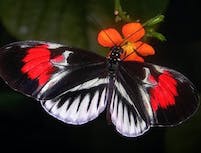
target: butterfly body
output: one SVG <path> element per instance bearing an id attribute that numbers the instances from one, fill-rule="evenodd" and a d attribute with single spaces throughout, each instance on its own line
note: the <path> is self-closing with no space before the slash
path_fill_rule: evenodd
<path id="1" fill-rule="evenodd" d="M 118 69 L 119 62 L 121 61 L 120 57 L 123 52 L 123 49 L 119 46 L 115 46 L 111 48 L 110 51 L 109 57 L 107 58 L 108 64 L 108 68 L 110 76 L 114 77 L 117 69 Z"/>

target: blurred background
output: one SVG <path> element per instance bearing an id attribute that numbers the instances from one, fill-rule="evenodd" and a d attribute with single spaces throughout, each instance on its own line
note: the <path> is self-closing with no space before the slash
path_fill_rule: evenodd
<path id="1" fill-rule="evenodd" d="M 105 117 L 105 113 L 102 113 L 99 118 L 83 126 L 69 126 L 57 120 L 50 116 L 33 100 L 13 91 L 0 78 L 0 152 L 53 152 L 57 153 L 76 152 L 105 152 L 109 151 L 145 153 L 149 151 L 157 153 L 179 153 L 200 152 L 201 148 L 200 144 L 201 138 L 201 114 L 200 110 L 190 119 L 181 125 L 170 128 L 153 128 L 144 135 L 137 138 L 131 139 L 125 138 L 116 133 L 113 127 L 107 124 Z M 104 55 L 106 51 L 97 45 L 96 38 L 97 34 L 100 29 L 108 27 L 120 27 L 122 23 L 115 23 L 113 14 L 114 8 L 114 1 L 102 0 L 75 0 L 17 0 L 0 0 L 0 46 L 16 41 L 23 40 L 45 40 L 59 43 L 63 43 L 69 46 L 83 48 Z M 135 0 L 122 0 L 121 3 L 124 10 L 135 20 L 139 19 L 143 22 L 161 13 L 165 15 L 165 21 L 156 29 L 167 37 L 167 42 L 161 42 L 157 40 L 150 40 L 156 50 L 156 55 L 147 59 L 150 62 L 176 69 L 186 75 L 197 87 L 200 93 L 201 87 L 201 73 L 200 69 L 201 63 L 201 1 L 197 0 L 143 0 L 139 1 Z"/>

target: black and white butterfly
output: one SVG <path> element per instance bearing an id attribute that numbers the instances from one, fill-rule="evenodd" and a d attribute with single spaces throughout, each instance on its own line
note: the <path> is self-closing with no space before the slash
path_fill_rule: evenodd
<path id="1" fill-rule="evenodd" d="M 141 135 L 147 131 L 150 127 L 159 126 L 171 126 L 179 124 L 188 118 L 196 111 L 199 102 L 199 98 L 196 90 L 193 84 L 182 74 L 174 70 L 164 67 L 142 62 L 128 61 L 121 60 L 120 57 L 123 51 L 121 47 L 115 46 L 111 48 L 111 52 L 109 57 L 103 57 L 93 53 L 84 50 L 71 48 L 58 44 L 38 41 L 26 41 L 8 44 L 0 49 L 0 75 L 10 87 L 26 95 L 34 98 L 41 103 L 42 107 L 51 115 L 60 120 L 68 124 L 78 125 L 86 123 L 98 117 L 99 114 L 106 109 L 108 116 L 118 132 L 123 135 L 129 137 L 136 137 Z"/>

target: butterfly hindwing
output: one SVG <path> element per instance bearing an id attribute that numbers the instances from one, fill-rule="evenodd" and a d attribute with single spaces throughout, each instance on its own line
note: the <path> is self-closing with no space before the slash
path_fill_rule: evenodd
<path id="1" fill-rule="evenodd" d="M 109 95 L 108 91 L 109 85 L 109 79 L 107 73 L 106 65 L 103 64 L 100 66 L 96 65 L 85 66 L 85 67 L 82 66 L 78 68 L 73 67 L 71 68 L 66 68 L 63 73 L 63 74 L 58 74 L 58 78 L 56 77 L 49 81 L 43 88 L 39 94 L 41 98 L 41 103 L 43 107 L 49 114 L 66 123 L 71 124 L 83 124 L 89 121 L 94 119 L 105 109 Z M 63 75 L 62 79 L 61 75 Z"/>
<path id="2" fill-rule="evenodd" d="M 144 133 L 149 129 L 150 125 L 149 116 L 148 118 L 147 113 L 145 110 L 145 105 L 142 98 L 141 97 L 137 82 L 136 81 L 138 80 L 134 80 L 124 72 L 120 70 L 117 74 L 116 78 L 114 82 L 114 89 L 110 105 L 110 113 L 111 117 L 110 117 L 112 122 L 115 126 L 117 131 L 123 135 L 129 137 L 136 137 L 143 134 Z"/>
<path id="3" fill-rule="evenodd" d="M 143 111 L 148 115 L 151 126 L 169 126 L 176 125 L 182 122 L 191 116 L 196 110 L 198 106 L 199 100 L 198 94 L 194 86 L 185 76 L 178 72 L 174 70 L 168 68 L 155 65 L 147 63 L 129 62 L 123 62 L 122 65 L 122 72 L 126 73 L 130 78 L 133 78 L 133 81 L 137 80 L 138 88 L 136 92 L 140 92 L 140 96 L 138 101 L 139 103 L 143 102 L 146 109 Z"/>
<path id="4" fill-rule="evenodd" d="M 102 78 L 97 76 L 97 77 L 81 84 L 61 94 L 53 99 L 47 100 L 41 100 L 42 105 L 48 113 L 60 120 L 64 121 L 65 123 L 72 124 L 83 124 L 87 122 L 96 118 L 105 108 L 107 103 L 109 91 L 108 84 L 108 80 L 110 80 L 106 77 L 102 77 Z"/>

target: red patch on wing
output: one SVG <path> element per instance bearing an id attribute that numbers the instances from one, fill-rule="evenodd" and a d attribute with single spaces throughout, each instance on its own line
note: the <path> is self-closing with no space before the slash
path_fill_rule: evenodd
<path id="1" fill-rule="evenodd" d="M 41 45 L 37 46 L 28 50 L 26 55 L 22 60 L 24 63 L 23 67 L 21 69 L 22 73 L 26 73 L 30 79 L 35 80 L 33 79 L 38 79 L 38 82 L 40 86 L 44 85 L 49 79 L 50 77 L 50 73 L 54 71 L 53 66 L 51 62 L 50 61 L 50 51 L 46 48 L 48 48 L 48 45 Z"/>
<path id="2" fill-rule="evenodd" d="M 52 62 L 58 63 L 64 61 L 65 59 L 63 55 L 58 55 L 60 56 L 56 56 L 53 60 L 52 58 Z"/>
<path id="3" fill-rule="evenodd" d="M 150 80 L 150 82 L 157 82 L 157 85 L 152 88 L 151 87 L 150 94 L 150 100 L 152 108 L 154 112 L 158 110 L 158 108 L 167 109 L 168 106 L 172 106 L 175 105 L 175 97 L 178 96 L 177 87 L 177 82 L 168 71 L 164 71 L 162 74 L 161 73 L 157 79 L 157 80 L 151 75 L 149 76 Z"/>

